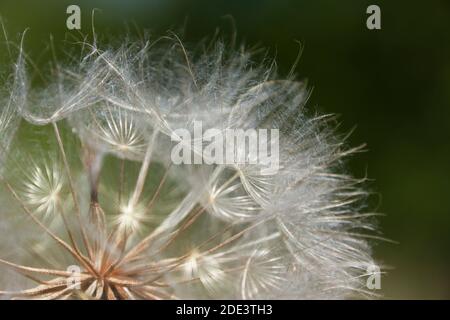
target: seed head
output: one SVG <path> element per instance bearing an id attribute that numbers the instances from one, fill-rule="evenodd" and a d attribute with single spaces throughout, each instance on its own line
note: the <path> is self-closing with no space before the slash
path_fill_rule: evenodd
<path id="1" fill-rule="evenodd" d="M 0 251 L 0 265 L 25 276 L 28 282 L 8 282 L 0 276 L 0 294 L 6 298 L 49 299 L 108 299 L 231 298 L 244 299 L 277 298 L 300 299 L 345 298 L 356 294 L 368 294 L 364 289 L 366 268 L 373 263 L 367 238 L 367 230 L 373 230 L 369 220 L 372 215 L 364 212 L 366 192 L 360 187 L 361 182 L 343 172 L 343 158 L 359 149 L 346 149 L 344 141 L 335 132 L 332 117 L 312 113 L 305 105 L 309 95 L 306 85 L 290 75 L 285 79 L 278 77 L 274 62 L 255 64 L 256 57 L 243 47 L 236 50 L 216 40 L 205 46 L 187 48 L 174 34 L 154 41 L 127 42 L 114 49 L 85 44 L 87 51 L 74 67 L 56 64 L 44 88 L 26 90 L 25 66 L 20 54 L 11 77 L 12 85 L 2 94 L 0 120 L 0 175 L 1 223 L 14 225 L 14 233 L 26 228 L 37 244 L 25 250 Z M 170 157 L 176 142 L 170 138 L 181 127 L 192 133 L 196 121 L 219 134 L 230 129 L 277 129 L 279 133 L 279 169 L 275 172 L 264 172 L 265 162 L 207 164 L 210 156 L 197 147 L 189 149 L 203 160 L 199 163 L 175 165 Z M 74 282 L 69 266 L 79 265 L 80 273 Z M 36 154 L 57 155 L 38 160 Z"/>

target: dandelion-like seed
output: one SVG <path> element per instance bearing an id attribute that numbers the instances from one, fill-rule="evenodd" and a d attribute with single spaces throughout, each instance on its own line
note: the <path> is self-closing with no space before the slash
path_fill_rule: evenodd
<path id="1" fill-rule="evenodd" d="M 357 294 L 370 295 L 364 288 L 366 267 L 373 264 L 367 238 L 367 230 L 374 230 L 368 220 L 374 214 L 363 212 L 366 193 L 360 187 L 361 182 L 342 172 L 342 158 L 360 149 L 346 149 L 343 140 L 336 138 L 330 116 L 311 116 L 304 107 L 309 94 L 304 84 L 294 80 L 292 74 L 284 81 L 277 76 L 274 64 L 254 64 L 251 54 L 242 48 L 236 50 L 214 40 L 206 47 L 187 49 L 175 35 L 152 42 L 128 42 L 115 49 L 102 50 L 96 45 L 85 45 L 89 50 L 74 70 L 57 64 L 44 95 L 30 90 L 24 76 L 25 68 L 21 51 L 11 77 L 8 91 L 2 91 L 0 122 L 0 175 L 1 223 L 30 228 L 29 237 L 36 244 L 24 250 L 0 251 L 0 266 L 24 276 L 25 282 L 13 282 L 0 278 L 0 293 L 3 298 L 36 299 L 133 299 L 210 298 L 265 299 L 276 298 L 299 299 L 346 298 Z M 201 121 L 205 129 L 278 129 L 280 133 L 278 172 L 262 173 L 263 163 L 173 165 L 171 154 L 174 144 L 170 137 L 179 128 L 192 128 L 193 121 Z M 73 284 L 73 273 L 67 268 L 78 265 L 81 271 Z M 35 155 L 56 154 L 43 161 Z"/>
<path id="2" fill-rule="evenodd" d="M 23 196 L 24 202 L 36 212 L 39 213 L 43 213 L 45 217 L 48 217 L 56 212 L 59 205 L 61 205 L 61 194 L 64 183 L 64 178 L 60 169 L 58 168 L 51 168 L 47 166 L 42 167 L 36 166 L 32 166 L 33 170 L 29 178 L 24 178 L 24 187 Z"/>

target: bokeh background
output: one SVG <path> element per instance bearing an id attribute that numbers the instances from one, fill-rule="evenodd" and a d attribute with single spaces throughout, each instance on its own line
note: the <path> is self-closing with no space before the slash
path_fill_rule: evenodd
<path id="1" fill-rule="evenodd" d="M 91 0 L 87 1 L 73 0 L 0 0 L 0 13 L 12 38 L 29 27 L 25 42 L 27 51 L 35 55 L 47 47 L 50 33 L 57 43 L 70 33 L 66 28 L 66 7 L 71 4 L 80 5 L 82 13 L 82 33 L 91 33 L 91 10 L 98 8 L 95 18 L 96 33 L 112 36 L 124 33 L 126 22 L 163 34 L 170 29 L 177 29 L 184 26 L 185 40 L 195 41 L 212 34 L 217 27 L 232 33 L 233 28 L 227 16 L 233 17 L 239 41 L 271 48 L 276 57 L 281 73 L 288 73 L 298 53 L 297 39 L 305 47 L 297 70 L 300 79 L 307 79 L 314 90 L 308 106 L 324 112 L 341 114 L 342 132 L 356 128 L 349 141 L 353 145 L 368 143 L 368 151 L 353 158 L 350 163 L 351 169 L 357 177 L 366 175 L 373 180 L 369 185 L 376 194 L 373 205 L 386 216 L 380 219 L 380 226 L 384 236 L 399 243 L 379 242 L 375 243 L 375 254 L 379 261 L 392 267 L 382 279 L 382 293 L 386 299 L 450 299 L 450 142 L 450 1 L 432 0 L 426 2 L 306 0 L 205 0 L 201 1 L 179 0 Z M 382 30 L 371 31 L 366 28 L 366 7 L 374 3 L 381 7 Z"/>

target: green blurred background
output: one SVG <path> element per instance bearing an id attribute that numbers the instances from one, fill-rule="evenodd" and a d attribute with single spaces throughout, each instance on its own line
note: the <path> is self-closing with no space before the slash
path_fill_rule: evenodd
<path id="1" fill-rule="evenodd" d="M 57 40 L 65 38 L 69 32 L 65 26 L 67 5 L 78 4 L 82 12 L 82 32 L 91 32 L 91 12 L 94 7 L 102 10 L 96 14 L 95 23 L 97 33 L 113 35 L 125 32 L 125 21 L 161 33 L 185 25 L 186 39 L 194 41 L 213 33 L 216 27 L 232 31 L 230 20 L 223 17 L 230 15 L 234 18 L 239 40 L 272 48 L 282 72 L 288 72 L 298 52 L 298 39 L 305 48 L 297 70 L 301 77 L 307 77 L 314 90 L 308 106 L 324 112 L 341 114 L 342 132 L 358 125 L 350 140 L 352 146 L 367 142 L 369 151 L 352 158 L 350 165 L 355 175 L 372 177 L 371 187 L 378 195 L 374 201 L 379 211 L 387 215 L 379 220 L 384 237 L 396 240 L 398 244 L 378 242 L 375 246 L 375 253 L 380 262 L 393 267 L 382 279 L 382 293 L 385 298 L 416 299 L 450 299 L 450 146 L 448 142 L 450 125 L 450 2 L 442 0 L 415 2 L 388 1 L 284 0 L 206 0 L 200 1 L 178 0 L 108 0 L 88 1 L 42 0 L 38 1 L 0 0 L 0 12 L 13 39 L 26 28 L 30 28 L 26 40 L 26 50 L 37 54 L 48 45 L 49 33 Z M 366 28 L 366 7 L 374 3 L 381 7 L 382 30 L 371 31 Z"/>

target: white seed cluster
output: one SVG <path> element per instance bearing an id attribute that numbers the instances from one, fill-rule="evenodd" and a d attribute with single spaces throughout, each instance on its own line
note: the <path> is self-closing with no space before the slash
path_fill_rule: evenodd
<path id="1" fill-rule="evenodd" d="M 373 228 L 370 222 L 372 214 L 365 211 L 366 192 L 360 188 L 361 180 L 356 180 L 343 171 L 343 158 L 359 149 L 348 149 L 336 133 L 332 116 L 313 115 L 305 106 L 309 93 L 304 83 L 295 81 L 293 74 L 284 79 L 277 76 L 275 62 L 255 63 L 252 52 L 243 48 L 229 48 L 222 41 L 212 40 L 188 49 L 175 34 L 152 40 L 125 41 L 113 48 L 83 42 L 81 59 L 56 64 L 39 78 L 39 85 L 32 85 L 31 70 L 20 49 L 11 73 L 2 84 L 0 100 L 0 214 L 1 238 L 16 239 L 0 246 L 0 269 L 9 271 L 0 274 L 0 294 L 5 298 L 50 299 L 166 299 L 170 298 L 297 299 L 334 299 L 370 294 L 364 289 L 366 268 L 374 263 L 366 239 Z M 206 129 L 279 129 L 279 171 L 271 174 L 261 174 L 261 164 L 213 164 L 173 165 L 170 156 L 174 143 L 170 138 L 177 128 L 191 129 L 196 120 Z M 68 267 L 74 265 L 81 269 L 75 280 Z M 24 281 L 10 276 L 11 272 L 25 275 Z"/>

